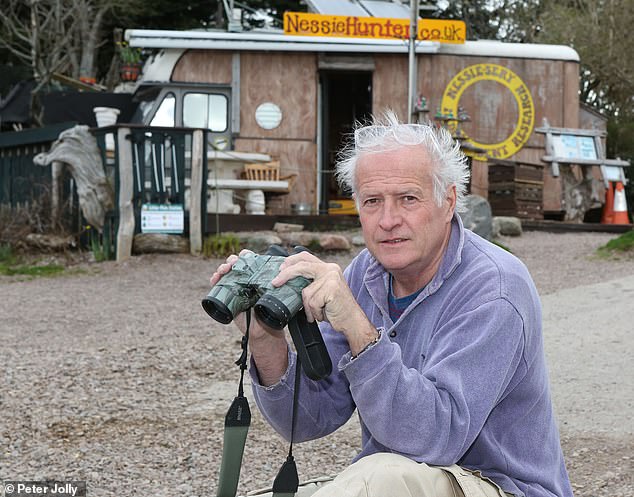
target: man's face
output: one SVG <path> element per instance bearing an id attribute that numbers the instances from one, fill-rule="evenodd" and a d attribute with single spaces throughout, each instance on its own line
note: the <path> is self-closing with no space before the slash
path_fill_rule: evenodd
<path id="1" fill-rule="evenodd" d="M 363 233 L 366 245 L 375 258 L 394 276 L 394 289 L 399 297 L 415 291 L 429 282 L 439 267 L 450 233 L 456 195 L 453 187 L 448 190 L 440 208 L 433 197 L 432 164 L 420 147 L 406 147 L 399 150 L 366 154 L 358 160 L 356 172 L 356 196 Z"/>

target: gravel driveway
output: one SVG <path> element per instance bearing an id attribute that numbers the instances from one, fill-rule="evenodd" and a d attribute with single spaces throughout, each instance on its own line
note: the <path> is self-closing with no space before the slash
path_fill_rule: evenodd
<path id="1" fill-rule="evenodd" d="M 216 323 L 204 314 L 199 303 L 208 290 L 208 277 L 219 261 L 178 255 L 144 255 L 125 263 L 82 264 L 61 277 L 23 281 L 0 276 L 0 341 L 4 364 L 0 377 L 0 480 L 86 480 L 89 496 L 214 496 L 221 451 L 224 414 L 236 390 L 238 371 L 233 362 L 239 354 L 238 332 Z M 555 404 L 567 463 L 577 497 L 634 497 L 633 463 L 634 453 L 634 377 L 631 355 L 634 345 L 634 258 L 596 259 L 594 250 L 614 236 L 605 233 L 555 234 L 528 232 L 521 237 L 501 240 L 528 266 L 541 293 L 544 306 L 545 337 Z M 249 435 L 239 491 L 270 485 L 287 451 L 287 445 L 265 425 L 252 400 L 254 419 Z M 301 479 L 335 473 L 347 465 L 360 444 L 355 418 L 333 436 L 298 446 L 295 452 Z M 345 266 L 352 255 L 327 257 Z"/>

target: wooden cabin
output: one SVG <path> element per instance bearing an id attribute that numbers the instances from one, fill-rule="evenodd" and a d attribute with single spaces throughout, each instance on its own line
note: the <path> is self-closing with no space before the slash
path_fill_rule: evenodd
<path id="1" fill-rule="evenodd" d="M 280 176 L 297 175 L 291 191 L 286 194 L 267 192 L 267 213 L 290 213 L 293 206 L 308 204 L 315 213 L 336 213 L 337 201 L 349 196 L 338 188 L 332 174 L 338 150 L 355 122 L 392 108 L 403 120 L 407 120 L 408 68 L 408 43 L 399 40 L 297 36 L 266 32 L 229 32 L 128 30 L 125 39 L 133 46 L 155 49 L 135 90 L 141 103 L 140 119 L 148 124 L 155 120 L 165 126 L 166 110 L 174 126 L 187 126 L 206 121 L 211 141 L 228 144 L 226 150 L 238 154 L 263 154 L 280 163 Z M 542 168 L 543 190 L 541 210 L 555 214 L 562 210 L 561 183 L 540 160 L 544 153 L 544 135 L 535 132 L 545 118 L 552 127 L 580 128 L 579 91 L 579 56 L 571 47 L 504 43 L 492 41 L 468 41 L 461 45 L 421 41 L 416 44 L 417 92 L 425 106 L 419 116 L 449 127 L 473 153 L 471 192 L 488 196 L 488 157 L 506 161 L 516 161 Z M 202 122 L 192 118 L 201 113 L 206 115 Z"/>

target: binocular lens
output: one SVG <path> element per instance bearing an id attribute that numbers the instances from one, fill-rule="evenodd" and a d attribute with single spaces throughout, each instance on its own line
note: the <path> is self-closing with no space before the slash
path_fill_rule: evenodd
<path id="1" fill-rule="evenodd" d="M 233 317 L 232 313 L 227 306 L 223 302 L 218 299 L 214 297 L 207 296 L 206 298 L 202 300 L 202 306 L 207 313 L 214 319 L 219 322 L 223 324 L 228 324 L 232 321 Z"/>
<path id="2" fill-rule="evenodd" d="M 258 301 L 254 306 L 254 310 L 257 316 L 263 323 L 272 328 L 277 329 L 282 329 L 288 324 L 291 314 L 287 306 L 275 297 L 265 294 Z"/>

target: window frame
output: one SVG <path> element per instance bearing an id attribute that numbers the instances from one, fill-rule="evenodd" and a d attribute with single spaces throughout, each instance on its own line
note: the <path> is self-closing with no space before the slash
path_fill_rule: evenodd
<path id="1" fill-rule="evenodd" d="M 222 131 L 213 131 L 207 128 L 208 143 L 212 144 L 219 138 L 225 138 L 230 145 L 232 142 L 232 93 L 230 85 L 182 84 L 172 84 L 168 83 L 154 86 L 147 85 L 139 89 L 138 93 L 142 95 L 145 92 L 155 93 L 155 88 L 160 88 L 154 99 L 153 103 L 150 110 L 146 115 L 143 121 L 143 125 L 150 126 L 151 122 L 154 118 L 164 99 L 170 94 L 175 95 L 175 127 L 184 127 L 183 121 L 184 99 L 187 94 L 192 93 L 201 93 L 209 95 L 220 95 L 225 97 L 227 106 L 226 123 L 226 129 Z M 143 117 L 139 114 L 136 118 L 140 121 Z"/>

